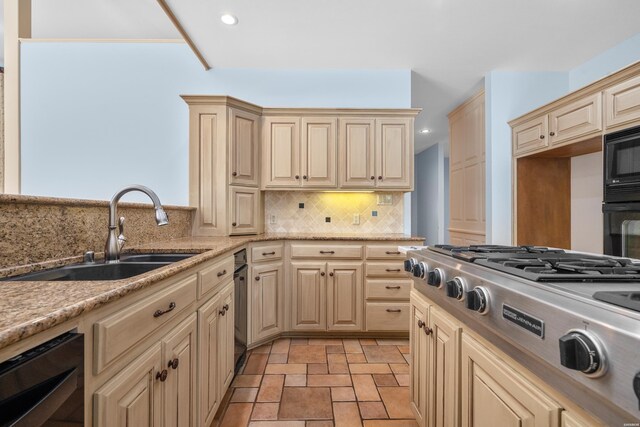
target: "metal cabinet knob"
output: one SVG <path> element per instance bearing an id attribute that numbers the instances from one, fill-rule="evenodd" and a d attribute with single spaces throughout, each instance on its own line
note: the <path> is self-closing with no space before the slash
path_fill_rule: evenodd
<path id="1" fill-rule="evenodd" d="M 234 177 L 238 176 L 237 175 L 237 172 L 233 172 L 232 175 Z"/>
<path id="2" fill-rule="evenodd" d="M 233 227 L 236 227 L 237 225 L 236 221 L 235 223 L 234 221 L 232 224 Z"/>
<path id="3" fill-rule="evenodd" d="M 256 276 L 255 279 L 255 281 L 259 281 L 260 280 L 260 276 Z"/>
<path id="4" fill-rule="evenodd" d="M 308 180 L 308 176 L 307 175 L 303 175 L 303 179 L 306 180 Z"/>
<path id="5" fill-rule="evenodd" d="M 321 272 L 320 275 L 324 277 L 325 276 L 325 272 Z"/>
<path id="6" fill-rule="evenodd" d="M 300 178 L 299 175 L 295 175 L 295 179 L 298 180 Z"/>
<path id="7" fill-rule="evenodd" d="M 555 132 L 551 131 L 553 132 L 550 132 L 550 136 L 555 136 Z"/>
<path id="8" fill-rule="evenodd" d="M 378 180 L 382 180 L 384 178 L 381 176 L 382 175 L 378 176 Z"/>
<path id="9" fill-rule="evenodd" d="M 179 364 L 179 360 L 178 358 L 174 358 L 174 359 L 168 362 L 168 367 L 173 369 L 176 370 Z"/>
<path id="10" fill-rule="evenodd" d="M 166 381 L 168 375 L 168 371 L 165 369 L 161 370 L 163 371 L 157 372 L 156 377 L 156 379 L 161 381 L 162 382 Z"/>
<path id="11" fill-rule="evenodd" d="M 540 139 L 545 139 L 545 136 L 544 135 L 540 135 Z"/>
<path id="12" fill-rule="evenodd" d="M 375 180 L 375 176 L 371 176 L 370 178 L 371 180 Z"/>

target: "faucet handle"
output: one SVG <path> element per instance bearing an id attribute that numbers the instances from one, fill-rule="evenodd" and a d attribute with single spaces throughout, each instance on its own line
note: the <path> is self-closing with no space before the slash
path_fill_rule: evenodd
<path id="1" fill-rule="evenodd" d="M 89 264 L 95 263 L 95 255 L 94 251 L 88 251 L 84 253 L 83 260 L 84 263 L 91 263 Z"/>
<path id="2" fill-rule="evenodd" d="M 118 246 L 120 250 L 121 250 L 127 240 L 123 233 L 124 233 L 124 231 L 125 217 L 123 216 L 119 218 L 118 225 L 119 234 L 117 240 L 118 238 Z"/>

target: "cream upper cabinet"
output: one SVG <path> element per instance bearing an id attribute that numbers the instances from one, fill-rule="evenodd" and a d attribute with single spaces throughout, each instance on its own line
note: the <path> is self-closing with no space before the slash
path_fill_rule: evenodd
<path id="1" fill-rule="evenodd" d="M 428 385 L 430 379 L 429 360 L 429 337 L 425 332 L 425 327 L 428 327 L 429 321 L 428 317 L 429 313 L 429 306 L 427 302 L 416 293 L 412 291 L 410 309 L 411 313 L 410 336 L 410 352 L 411 356 L 410 371 L 410 395 L 411 401 L 410 405 L 416 419 L 420 427 L 427 427 L 429 406 L 428 399 L 429 388 Z"/>
<path id="2" fill-rule="evenodd" d="M 462 423 L 463 427 L 523 426 L 546 427 L 557 426 L 560 416 L 561 408 L 556 402 L 507 365 L 498 357 L 468 335 L 463 333 L 461 355 L 461 385 Z"/>
<path id="3" fill-rule="evenodd" d="M 340 176 L 339 185 L 342 188 L 374 188 L 376 183 L 375 166 L 375 120 L 364 118 L 341 118 L 339 121 L 339 172 Z"/>
<path id="4" fill-rule="evenodd" d="M 327 265 L 328 276 L 327 287 L 327 326 L 328 330 L 333 331 L 337 330 L 342 331 L 361 331 L 363 327 L 363 277 L 362 273 L 363 267 L 363 262 L 329 262 Z"/>
<path id="5" fill-rule="evenodd" d="M 292 276 L 292 280 L 291 284 L 292 290 L 291 296 L 292 302 L 292 324 L 291 326 L 293 330 L 326 330 L 327 321 L 326 316 L 326 262 L 319 262 L 306 261 L 304 262 L 291 262 Z"/>
<path id="6" fill-rule="evenodd" d="M 304 117 L 302 121 L 301 154 L 301 173 L 302 179 L 300 184 L 304 187 L 320 187 L 329 188 L 336 187 L 337 183 L 337 173 L 336 169 L 337 163 L 337 118 L 333 117 L 323 118 L 310 118 Z"/>
<path id="7" fill-rule="evenodd" d="M 263 163 L 262 169 L 263 173 L 263 186 L 267 188 L 290 187 L 297 187 L 301 186 L 300 157 L 300 117 L 265 117 L 263 123 L 263 149 L 262 153 Z"/>
<path id="8" fill-rule="evenodd" d="M 630 126 L 640 123 L 640 76 L 636 76 L 621 83 L 615 85 L 605 90 L 604 94 L 605 112 L 605 128 L 611 128 L 626 124 Z"/>
<path id="9" fill-rule="evenodd" d="M 600 92 L 586 97 L 579 99 L 566 105 L 553 110 L 549 114 L 549 139 L 552 146 L 578 139 L 599 133 L 602 129 L 602 96 Z"/>
<path id="10" fill-rule="evenodd" d="M 229 217 L 231 222 L 230 227 L 230 235 L 255 234 L 262 230 L 261 226 L 263 221 L 261 205 L 261 195 L 260 190 L 256 188 L 238 187 L 232 186 L 230 189 L 230 212 Z"/>
<path id="11" fill-rule="evenodd" d="M 548 122 L 549 118 L 547 114 L 534 118 L 513 128 L 512 132 L 513 148 L 514 155 L 518 155 L 543 148 L 549 146 L 548 131 Z"/>
<path id="12" fill-rule="evenodd" d="M 202 306 L 198 311 L 199 355 L 198 393 L 199 399 L 199 424 L 208 426 L 212 423 L 217 409 L 220 403 L 221 395 L 220 378 L 218 365 L 219 349 L 219 328 L 218 324 L 221 310 L 220 296 L 218 293 Z"/>
<path id="13" fill-rule="evenodd" d="M 251 274 L 249 278 L 250 294 L 250 306 L 249 308 L 251 321 L 250 330 L 251 342 L 255 342 L 278 334 L 284 331 L 284 289 L 283 262 L 273 264 L 259 265 L 251 267 Z"/>
<path id="14" fill-rule="evenodd" d="M 381 118 L 376 120 L 376 187 L 381 188 L 403 188 L 408 189 L 412 188 L 413 180 L 413 119 L 409 119 Z"/>
<path id="15" fill-rule="evenodd" d="M 229 119 L 230 123 L 229 129 L 230 131 L 230 183 L 234 185 L 243 185 L 257 187 L 259 183 L 259 116 L 236 109 L 230 109 Z"/>

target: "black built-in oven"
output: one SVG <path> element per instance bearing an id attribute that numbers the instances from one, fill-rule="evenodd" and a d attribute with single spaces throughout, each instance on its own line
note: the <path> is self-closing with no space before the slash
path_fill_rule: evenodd
<path id="1" fill-rule="evenodd" d="M 640 202 L 640 126 L 606 135 L 604 140 L 604 203 Z"/>
<path id="2" fill-rule="evenodd" d="M 607 203 L 603 205 L 604 223 L 604 253 L 608 255 L 636 258 L 640 259 L 640 203 Z"/>

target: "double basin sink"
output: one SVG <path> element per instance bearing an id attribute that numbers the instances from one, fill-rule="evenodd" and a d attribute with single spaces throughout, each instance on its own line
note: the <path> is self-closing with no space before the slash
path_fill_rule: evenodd
<path id="1" fill-rule="evenodd" d="M 34 272 L 19 276 L 6 278 L 1 280 L 8 281 L 98 281 L 117 280 L 130 278 L 179 261 L 186 259 L 196 254 L 154 254 L 130 254 L 121 256 L 120 262 L 107 264 L 105 263 L 87 263 L 70 265 L 52 269 Z"/>

